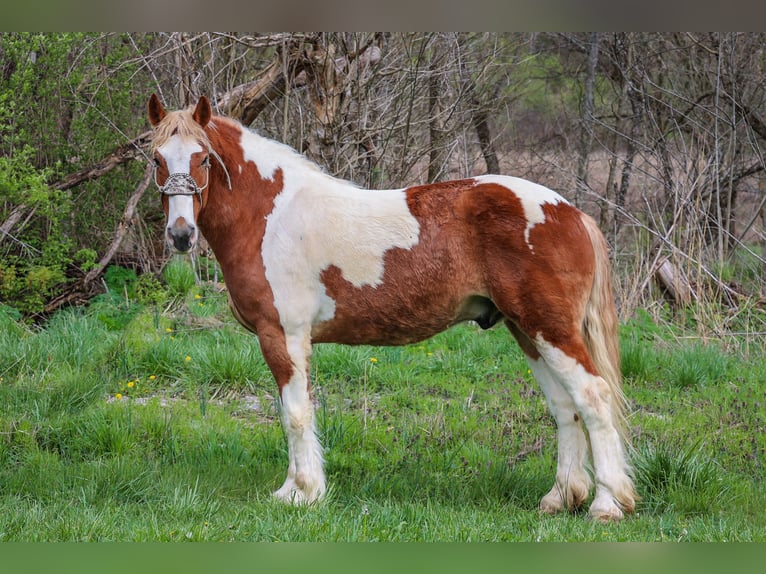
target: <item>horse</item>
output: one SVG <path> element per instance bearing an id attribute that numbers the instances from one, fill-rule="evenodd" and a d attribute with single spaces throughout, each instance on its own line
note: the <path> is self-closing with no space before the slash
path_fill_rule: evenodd
<path id="1" fill-rule="evenodd" d="M 574 511 L 584 505 L 596 485 L 588 515 L 600 521 L 617 521 L 634 510 L 637 497 L 628 460 L 615 305 L 607 244 L 595 221 L 551 189 L 517 177 L 492 175 L 385 190 L 367 190 L 330 175 L 289 146 L 261 136 L 230 117 L 214 114 L 206 96 L 184 110 L 167 111 L 155 93 L 148 101 L 156 182 L 166 218 L 165 237 L 172 249 L 188 253 L 203 235 L 219 262 L 234 317 L 255 335 L 279 390 L 280 415 L 288 445 L 288 469 L 284 484 L 272 494 L 286 503 L 307 504 L 321 499 L 326 491 L 323 452 L 317 431 L 308 370 L 313 344 L 326 342 L 354 345 L 403 345 L 422 341 L 460 322 L 474 321 L 485 330 L 502 321 L 519 344 L 557 425 L 557 466 L 553 488 L 539 502 L 541 512 Z"/>

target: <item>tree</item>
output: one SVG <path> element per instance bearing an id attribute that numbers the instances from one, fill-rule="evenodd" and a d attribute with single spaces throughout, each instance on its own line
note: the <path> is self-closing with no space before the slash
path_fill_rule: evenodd
<path id="1" fill-rule="evenodd" d="M 92 271 L 113 261 L 143 271 L 157 271 L 166 259 L 156 198 L 142 190 L 149 133 L 144 111 L 149 94 L 157 92 L 169 108 L 183 107 L 208 94 L 219 113 L 231 115 L 264 135 L 293 146 L 334 175 L 370 188 L 395 187 L 491 172 L 518 175 L 547 184 L 597 216 L 618 251 L 641 241 L 642 249 L 631 249 L 639 272 L 630 274 L 635 292 L 646 292 L 646 267 L 666 256 L 693 281 L 717 285 L 723 294 L 731 289 L 716 272 L 742 249 L 758 257 L 757 239 L 762 237 L 764 117 L 763 33 L 573 33 L 569 34 L 419 33 L 184 33 L 56 34 L 4 33 L 0 35 L 0 259 L 2 297 L 33 313 L 54 301 L 67 301 L 84 278 L 98 278 Z M 28 274 L 38 299 L 23 297 Z"/>

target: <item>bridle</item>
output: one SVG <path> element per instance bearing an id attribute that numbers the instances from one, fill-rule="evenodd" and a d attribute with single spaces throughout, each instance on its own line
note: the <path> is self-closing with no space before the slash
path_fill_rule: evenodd
<path id="1" fill-rule="evenodd" d="M 206 177 L 205 184 L 200 188 L 194 179 L 189 173 L 174 173 L 169 175 L 164 185 L 161 186 L 157 181 L 157 170 L 155 167 L 154 178 L 155 182 L 161 195 L 169 196 L 180 196 L 178 195 L 190 196 L 201 195 L 202 191 L 207 187 L 209 178 L 209 168 L 207 165 L 205 168 Z"/>
<path id="2" fill-rule="evenodd" d="M 157 165 L 155 165 L 154 172 L 154 181 L 161 195 L 170 197 L 175 196 L 201 196 L 203 190 L 207 188 L 209 181 L 210 160 L 207 157 L 202 166 L 205 170 L 205 183 L 200 187 L 192 176 L 188 173 L 177 172 L 169 175 L 164 185 L 160 185 L 157 180 Z M 230 177 L 228 171 L 219 154 L 209 147 L 209 154 L 216 158 L 219 163 L 222 167 L 226 176 L 229 190 L 232 190 Z"/>

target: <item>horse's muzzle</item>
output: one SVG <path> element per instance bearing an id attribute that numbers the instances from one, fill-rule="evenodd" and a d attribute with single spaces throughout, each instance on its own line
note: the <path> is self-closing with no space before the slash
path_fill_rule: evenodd
<path id="1" fill-rule="evenodd" d="M 195 245 L 198 236 L 196 227 L 186 222 L 185 218 L 179 218 L 174 224 L 167 227 L 166 236 L 168 243 L 179 252 L 187 252 Z"/>

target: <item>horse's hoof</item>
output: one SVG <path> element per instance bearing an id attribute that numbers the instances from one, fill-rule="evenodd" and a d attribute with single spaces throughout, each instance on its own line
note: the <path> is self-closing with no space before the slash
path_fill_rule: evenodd
<path id="1" fill-rule="evenodd" d="M 564 510 L 564 506 L 560 495 L 556 492 L 550 492 L 542 498 L 539 504 L 539 510 L 545 514 L 554 515 Z"/>
<path id="2" fill-rule="evenodd" d="M 287 480 L 283 486 L 272 494 L 277 499 L 287 504 L 298 505 L 310 504 L 318 501 L 322 499 L 326 490 L 324 481 L 319 481 L 314 487 L 309 489 L 300 487 L 298 481 L 294 480 Z"/>
<path id="3" fill-rule="evenodd" d="M 287 488 L 282 488 L 272 493 L 272 496 L 281 502 L 297 506 L 300 505 L 308 504 L 309 500 L 305 493 L 295 486 Z"/>
<path id="4" fill-rule="evenodd" d="M 541 500 L 539 506 L 540 510 L 547 514 L 555 514 L 566 510 L 571 512 L 580 508 L 588 498 L 588 485 L 586 481 L 580 482 L 571 482 L 567 485 L 567 489 L 564 494 L 562 487 L 555 485 Z M 563 496 L 566 495 L 566 500 Z"/>
<path id="5" fill-rule="evenodd" d="M 610 503 L 606 504 L 598 504 L 595 500 L 589 510 L 589 514 L 592 519 L 599 522 L 604 523 L 619 522 L 624 518 L 624 514 L 617 504 L 610 500 Z"/>

